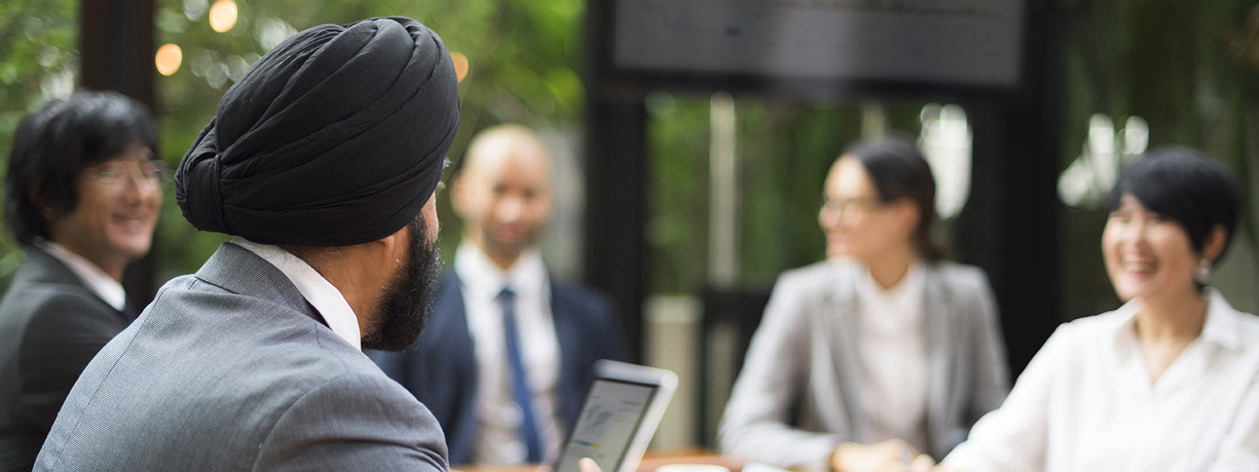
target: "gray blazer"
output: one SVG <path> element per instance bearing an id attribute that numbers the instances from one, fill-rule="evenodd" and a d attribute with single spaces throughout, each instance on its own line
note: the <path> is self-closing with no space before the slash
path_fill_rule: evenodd
<path id="1" fill-rule="evenodd" d="M 776 285 L 760 326 L 755 334 L 718 430 L 721 451 L 776 466 L 828 470 L 828 459 L 837 444 L 845 441 L 866 442 L 859 417 L 864 412 L 856 324 L 858 320 L 856 282 L 861 266 L 850 262 L 823 262 L 783 273 Z M 994 302 L 986 277 L 979 268 L 941 261 L 925 266 L 924 323 L 928 376 L 927 435 L 932 456 L 940 458 L 965 438 L 970 427 L 985 413 L 998 407 L 1009 390 L 1009 375 Z"/>
<path id="2" fill-rule="evenodd" d="M 177 278 L 166 284 L 146 311 L 93 358 L 70 393 L 38 457 L 35 470 L 82 471 L 115 470 L 141 471 L 344 470 L 447 470 L 446 449 L 440 427 L 432 415 L 403 388 L 384 374 L 362 353 L 335 334 L 280 271 L 252 253 L 231 243 L 223 245 L 195 275 Z"/>

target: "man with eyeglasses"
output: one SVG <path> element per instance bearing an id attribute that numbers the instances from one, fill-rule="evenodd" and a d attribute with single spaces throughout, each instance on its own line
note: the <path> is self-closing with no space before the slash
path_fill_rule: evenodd
<path id="1" fill-rule="evenodd" d="M 0 471 L 29 471 L 69 391 L 94 354 L 137 317 L 138 310 L 129 303 L 121 281 L 126 266 L 149 252 L 162 200 L 163 164 L 156 158 L 156 135 L 148 114 L 139 104 L 115 92 L 80 92 L 65 101 L 52 101 L 22 120 L 16 132 L 4 184 L 5 224 L 26 255 L 0 305 Z"/>

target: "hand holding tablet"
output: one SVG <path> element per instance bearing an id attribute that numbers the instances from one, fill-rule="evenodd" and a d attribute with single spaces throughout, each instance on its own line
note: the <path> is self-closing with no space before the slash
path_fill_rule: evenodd
<path id="1" fill-rule="evenodd" d="M 588 464 L 580 464 L 582 458 L 591 458 L 602 472 L 634 472 L 658 424 L 677 385 L 677 377 L 672 371 L 606 360 L 602 360 L 595 364 L 595 379 L 583 404 L 578 421 L 571 430 L 554 467 L 554 472 L 588 472 Z"/>

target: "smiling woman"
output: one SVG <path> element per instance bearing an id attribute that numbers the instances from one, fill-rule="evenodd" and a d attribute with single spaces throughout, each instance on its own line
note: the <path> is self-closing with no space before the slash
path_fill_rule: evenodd
<path id="1" fill-rule="evenodd" d="M 1115 311 L 1070 322 L 1059 328 L 1023 372 L 1005 404 L 976 423 L 970 438 L 945 459 L 945 470 L 994 471 L 1160 470 L 1164 471 L 1259 470 L 1259 318 L 1235 310 L 1218 292 L 1205 286 L 1211 265 L 1223 255 L 1236 228 L 1242 198 L 1237 181 L 1220 166 L 1196 151 L 1184 148 L 1165 148 L 1151 152 L 1122 172 L 1108 202 L 1110 213 L 1101 239 L 1105 264 L 1116 294 L 1127 303 Z"/>
<path id="2" fill-rule="evenodd" d="M 125 266 L 149 252 L 162 196 L 161 183 L 165 171 L 155 159 L 156 138 L 149 116 L 138 103 L 113 92 L 79 92 L 66 101 L 52 101 L 22 120 L 16 133 L 4 184 L 5 224 L 25 251 L 25 258 L 0 305 L 0 471 L 29 470 L 65 398 L 86 365 L 101 348 L 136 317 L 120 282 Z"/>

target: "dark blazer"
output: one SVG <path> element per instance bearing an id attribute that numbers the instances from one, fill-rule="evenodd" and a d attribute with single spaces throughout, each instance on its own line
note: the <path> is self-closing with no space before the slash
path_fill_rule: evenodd
<path id="1" fill-rule="evenodd" d="M 92 293 L 64 263 L 40 249 L 27 247 L 25 257 L 0 305 L 0 471 L 31 470 L 36 456 L 64 401 L 83 369 L 102 347 L 126 327 L 135 316 L 130 310 L 119 312 Z"/>
<path id="2" fill-rule="evenodd" d="M 373 353 L 373 358 L 387 374 L 412 392 L 437 418 L 445 434 L 452 465 L 472 462 L 478 410 L 478 367 L 466 316 L 459 278 L 452 271 L 439 279 L 434 308 L 425 331 L 413 347 L 401 353 Z M 620 331 L 611 301 L 598 292 L 551 279 L 552 316 L 559 344 L 561 361 L 558 407 L 565 430 L 572 426 L 578 414 L 587 389 L 592 381 L 594 362 L 600 359 L 624 360 L 625 356 Z"/>
<path id="3" fill-rule="evenodd" d="M 38 457 L 35 470 L 80 471 L 265 471 L 366 470 L 446 471 L 446 452 L 438 422 L 410 394 L 383 374 L 361 351 L 335 334 L 283 273 L 250 251 L 229 243 L 222 246 L 195 275 L 179 277 L 165 284 L 147 310 L 92 360 L 70 393 Z"/>

